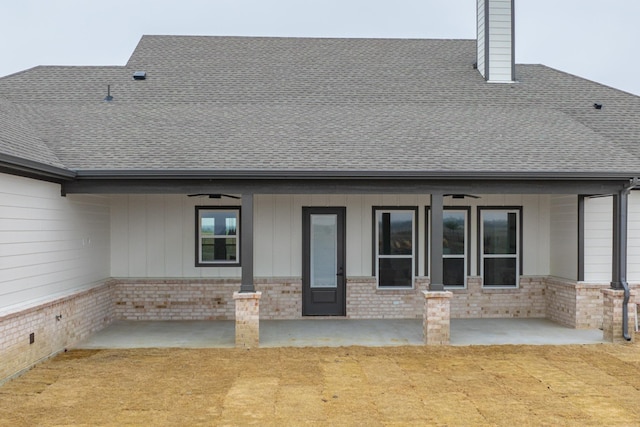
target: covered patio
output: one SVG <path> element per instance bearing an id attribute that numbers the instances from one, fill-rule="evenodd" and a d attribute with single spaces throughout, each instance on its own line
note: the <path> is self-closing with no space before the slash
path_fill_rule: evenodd
<path id="1" fill-rule="evenodd" d="M 378 319 L 372 320 L 342 319 L 324 319 L 320 322 L 312 319 L 295 320 L 260 320 L 260 347 L 320 347 L 365 346 L 376 347 L 410 345 L 424 345 L 421 319 Z M 235 321 L 117 321 L 74 346 L 79 349 L 180 347 L 185 348 L 231 348 L 235 346 Z M 604 343 L 602 331 L 598 329 L 570 329 L 546 319 L 536 318 L 520 319 L 514 318 L 488 319 L 451 319 L 451 345 L 516 345 L 520 344 L 535 345 L 597 344 Z"/>

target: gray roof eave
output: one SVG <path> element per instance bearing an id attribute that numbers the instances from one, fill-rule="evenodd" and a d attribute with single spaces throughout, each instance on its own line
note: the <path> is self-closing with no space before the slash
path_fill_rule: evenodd
<path id="1" fill-rule="evenodd" d="M 0 153 L 0 170 L 12 174 L 49 181 L 58 182 L 73 180 L 76 176 L 75 172 L 70 170 L 29 160 L 14 156 L 4 153 Z"/>
<path id="2" fill-rule="evenodd" d="M 577 180 L 600 181 L 625 180 L 640 176 L 640 171 L 618 172 L 568 172 L 546 171 L 542 172 L 486 171 L 370 171 L 362 170 L 349 171 L 287 170 L 129 170 L 75 170 L 75 180 L 122 180 L 126 179 L 147 180 L 161 180 L 227 179 L 240 180 L 245 179 L 258 180 L 262 179 L 269 180 L 287 180 L 342 179 L 365 180 L 383 179 L 398 180 L 410 179 L 455 180 L 495 180 L 499 181 L 520 180 Z"/>

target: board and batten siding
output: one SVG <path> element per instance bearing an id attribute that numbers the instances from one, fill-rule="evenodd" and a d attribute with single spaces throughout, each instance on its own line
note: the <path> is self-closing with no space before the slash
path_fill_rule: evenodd
<path id="1" fill-rule="evenodd" d="M 185 195 L 113 195 L 111 199 L 111 276 L 118 278 L 177 278 L 240 278 L 242 267 L 195 267 L 195 206 L 223 206 L 240 205 L 240 200 L 228 199 L 189 198 Z M 425 270 L 425 247 L 426 235 L 425 208 L 429 203 L 429 195 L 332 194 L 328 195 L 254 195 L 254 273 L 256 277 L 302 277 L 302 206 L 346 207 L 346 238 L 347 275 L 351 277 L 371 277 L 373 237 L 372 206 L 418 206 L 418 267 L 420 276 L 429 275 Z M 523 206 L 524 275 L 547 275 L 550 271 L 550 197 L 546 195 L 484 195 L 479 199 L 445 199 L 445 206 L 470 206 L 471 241 L 469 247 L 471 276 L 477 273 L 477 206 Z"/>
<path id="2" fill-rule="evenodd" d="M 593 198 L 585 198 L 584 211 L 584 281 L 591 283 L 609 283 L 612 279 L 612 254 L 613 232 L 613 197 L 595 197 Z M 628 203 L 627 282 L 640 283 L 640 192 L 632 191 L 629 196 Z"/>
<path id="3" fill-rule="evenodd" d="M 578 270 L 578 199 L 577 195 L 553 195 L 551 198 L 551 217 L 550 272 L 552 276 L 574 280 L 577 280 Z"/>
<path id="4" fill-rule="evenodd" d="M 585 198 L 584 207 L 584 281 L 594 283 L 610 283 L 612 276 L 612 218 L 613 212 L 612 197 L 599 197 L 595 198 Z"/>
<path id="5" fill-rule="evenodd" d="M 0 174 L 0 309 L 61 295 L 76 289 L 87 287 L 109 277 L 110 201 L 108 197 L 71 195 L 67 197 L 61 197 L 60 185 L 6 174 Z"/>
<path id="6" fill-rule="evenodd" d="M 629 196 L 628 203 L 628 234 L 627 257 L 628 266 L 627 269 L 628 281 L 637 283 L 640 282 L 640 192 L 636 191 L 632 191 Z"/>
<path id="7" fill-rule="evenodd" d="M 111 276 L 129 278 L 162 277 L 192 277 L 196 278 L 227 277 L 239 277 L 241 272 L 240 267 L 213 267 L 201 268 L 195 267 L 195 206 L 222 206 L 239 205 L 239 200 L 227 199 L 190 198 L 185 195 L 113 195 L 111 199 Z"/>

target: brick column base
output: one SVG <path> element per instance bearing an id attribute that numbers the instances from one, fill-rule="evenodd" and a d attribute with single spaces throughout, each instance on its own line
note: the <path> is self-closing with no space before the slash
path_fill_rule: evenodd
<path id="1" fill-rule="evenodd" d="M 423 291 L 425 298 L 425 302 L 423 318 L 423 335 L 425 345 L 450 345 L 450 301 L 453 294 L 447 291 Z"/>
<path id="2" fill-rule="evenodd" d="M 624 294 L 624 290 L 603 289 L 603 340 L 615 343 L 629 343 L 623 336 L 623 329 L 622 325 L 623 321 L 622 309 L 623 305 Z M 636 307 L 634 302 L 636 292 L 632 289 L 628 305 L 628 331 L 631 338 L 630 342 L 634 342 L 634 327 L 635 319 L 634 315 Z"/>
<path id="3" fill-rule="evenodd" d="M 261 292 L 234 292 L 233 297 L 235 301 L 235 346 L 239 348 L 255 348 L 259 347 L 259 303 L 261 296 Z"/>

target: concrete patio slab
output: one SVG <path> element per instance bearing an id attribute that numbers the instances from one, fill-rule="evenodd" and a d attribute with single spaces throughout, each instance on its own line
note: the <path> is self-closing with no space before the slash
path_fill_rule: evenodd
<path id="1" fill-rule="evenodd" d="M 351 319 L 304 319 L 300 320 L 260 320 L 260 347 L 334 347 L 355 345 L 376 347 L 381 346 L 423 345 L 422 319 L 355 320 Z M 170 347 L 193 348 L 230 348 L 235 346 L 235 321 L 117 321 L 73 347 L 84 349 L 111 348 L 145 348 Z M 451 319 L 451 346 L 520 344 L 539 345 L 595 344 L 604 342 L 602 330 L 579 330 L 567 328 L 545 319 Z"/>

